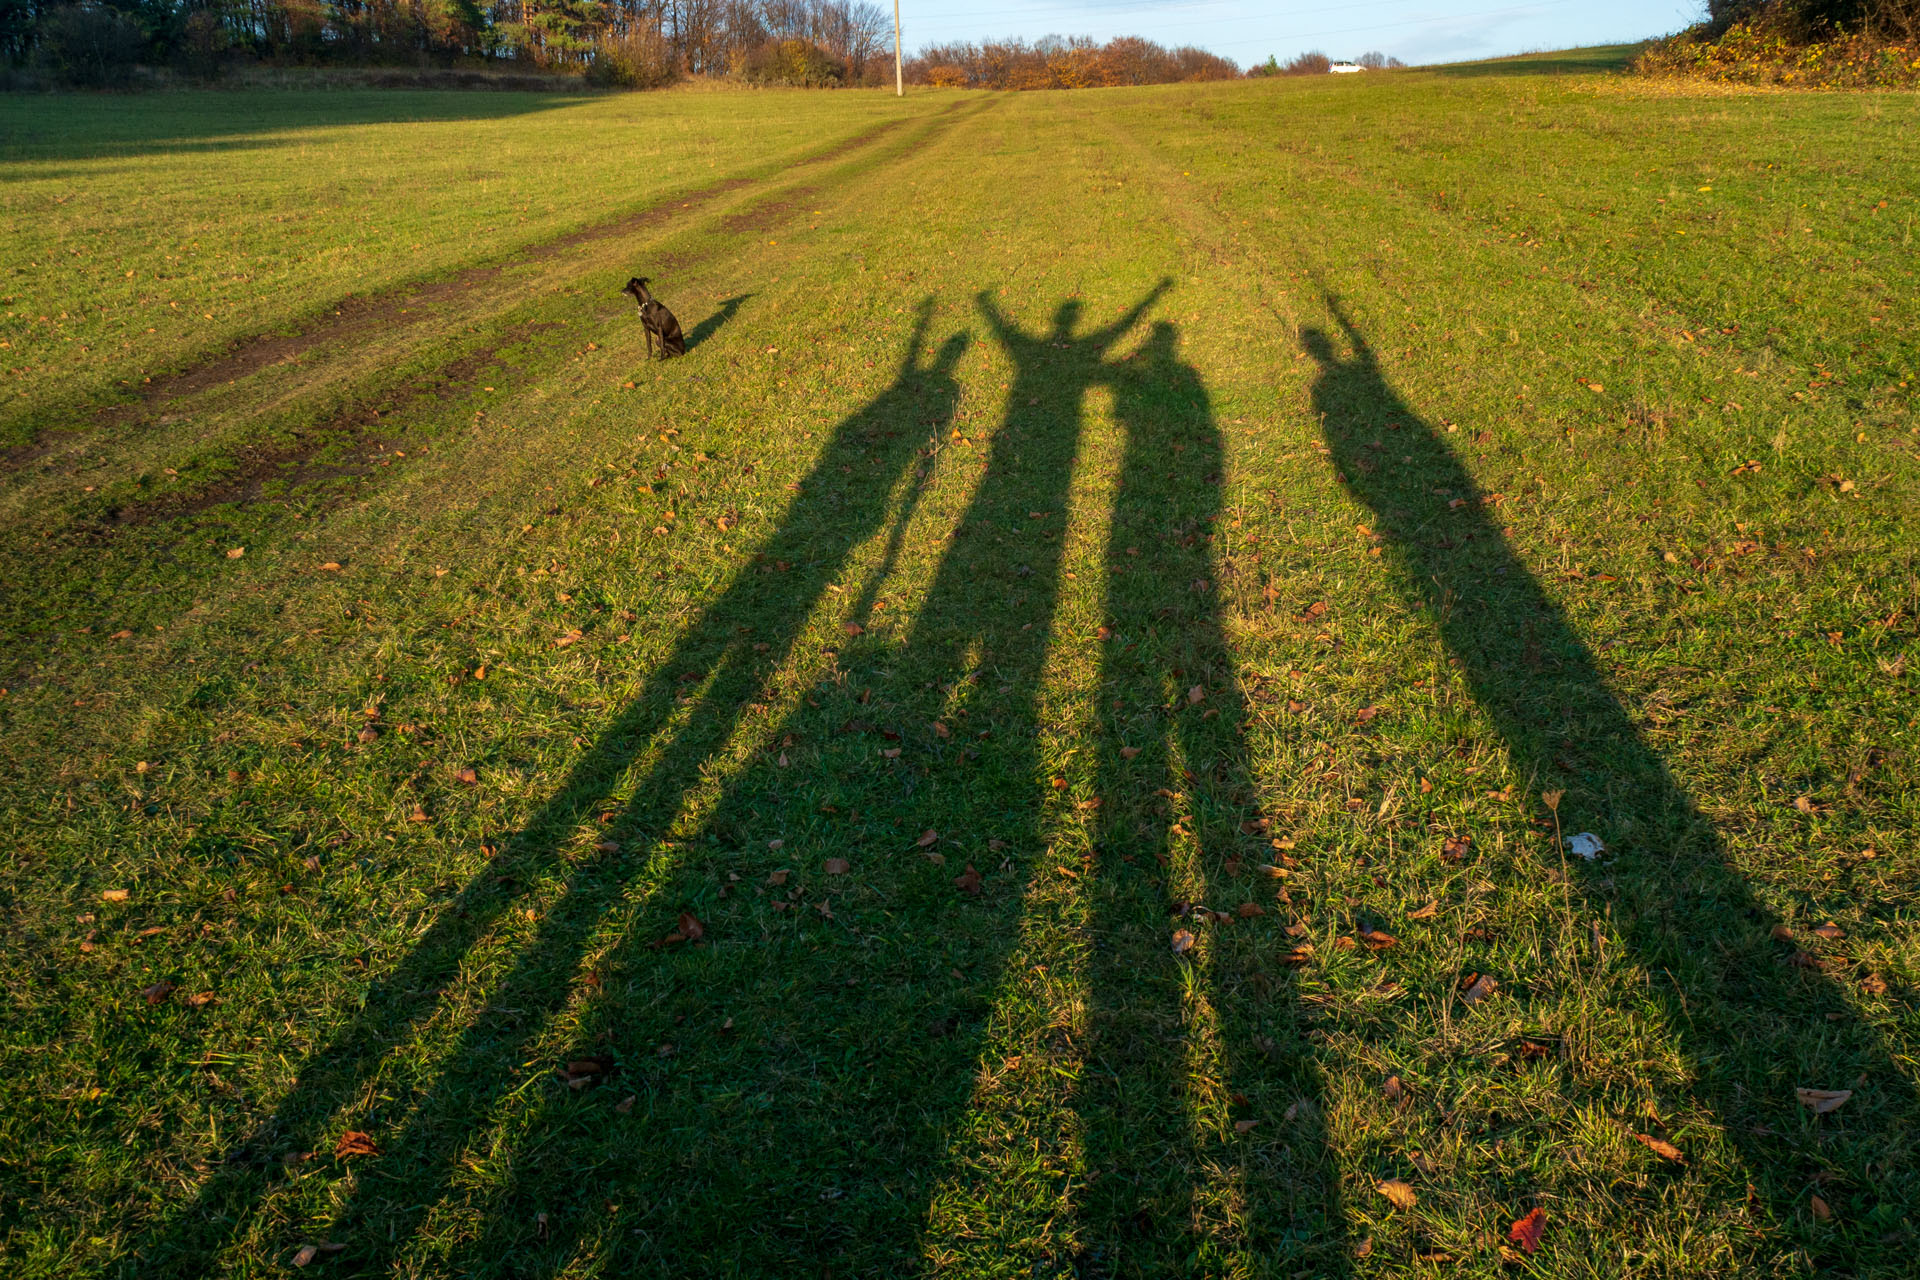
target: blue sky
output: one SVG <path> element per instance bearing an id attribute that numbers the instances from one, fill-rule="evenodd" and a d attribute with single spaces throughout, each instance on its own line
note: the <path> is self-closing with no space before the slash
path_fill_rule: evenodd
<path id="1" fill-rule="evenodd" d="M 1631 40 L 1672 32 L 1697 19 L 1705 11 L 1703 0 L 1537 0 L 1363 0 L 1350 4 L 1313 4 L 1303 0 L 970 0 L 900 0 L 904 42 L 909 51 L 928 43 L 1010 36 L 1089 35 L 1100 39 L 1137 34 L 1169 45 L 1196 44 L 1248 66 L 1275 54 L 1283 61 L 1300 52 L 1317 49 L 1339 60 L 1375 49 L 1414 64 Z"/>

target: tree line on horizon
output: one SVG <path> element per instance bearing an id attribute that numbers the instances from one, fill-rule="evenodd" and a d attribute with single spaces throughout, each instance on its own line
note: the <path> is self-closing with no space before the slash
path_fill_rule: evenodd
<path id="1" fill-rule="evenodd" d="M 577 76 L 605 87 L 653 88 L 687 76 L 731 78 L 745 83 L 810 87 L 875 86 L 893 80 L 891 15 L 871 0 L 0 0 L 0 63 L 38 73 L 41 82 L 103 87 L 134 83 L 137 67 L 160 68 L 201 80 L 244 65 L 491 69 Z M 1143 38 L 1050 37 L 929 44 L 905 63 L 906 79 L 915 84 L 993 89 L 1060 89 L 1230 79 L 1243 74 L 1234 61 L 1193 46 L 1168 47 Z M 1309 74 L 1328 70 L 1329 59 L 1315 52 L 1282 64 L 1271 58 L 1247 75 Z M 1400 64 L 1379 54 L 1368 54 L 1362 64 L 1382 67 Z"/>

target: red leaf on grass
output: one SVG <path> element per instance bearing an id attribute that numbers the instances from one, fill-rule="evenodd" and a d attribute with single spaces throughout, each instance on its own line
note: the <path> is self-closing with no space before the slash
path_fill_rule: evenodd
<path id="1" fill-rule="evenodd" d="M 1539 1246 L 1545 1223 L 1544 1211 L 1536 1206 L 1528 1214 L 1512 1223 L 1509 1230 L 1509 1239 L 1520 1246 L 1523 1252 L 1530 1255 L 1534 1253 Z"/>
<path id="2" fill-rule="evenodd" d="M 334 1154 L 338 1160 L 354 1156 L 376 1156 L 380 1154 L 380 1150 L 367 1132 L 350 1130 L 343 1133 L 337 1143 Z"/>

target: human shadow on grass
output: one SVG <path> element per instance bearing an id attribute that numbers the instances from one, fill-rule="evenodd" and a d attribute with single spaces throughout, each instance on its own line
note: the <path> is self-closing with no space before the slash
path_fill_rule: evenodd
<path id="1" fill-rule="evenodd" d="M 1087 1185 L 1079 1206 L 1082 1275 L 1141 1276 L 1234 1272 L 1249 1265 L 1278 1273 L 1342 1274 L 1349 1258 L 1318 1104 L 1321 1089 L 1283 953 L 1291 947 L 1272 889 L 1261 892 L 1259 865 L 1275 858 L 1263 833 L 1235 661 L 1221 625 L 1222 576 L 1232 570 L 1216 552 L 1225 462 L 1220 429 L 1198 372 L 1178 357 L 1176 329 L 1162 321 L 1141 348 L 1107 372 L 1124 452 L 1105 554 L 1106 606 L 1098 662 L 1097 816 L 1089 886 L 1092 927 L 1087 1064 L 1075 1099 L 1086 1143 Z M 1263 916 L 1238 910 L 1264 898 Z"/>
<path id="2" fill-rule="evenodd" d="M 1386 540 L 1393 584 L 1430 620 L 1520 775 L 1531 778 L 1536 793 L 1559 789 L 1559 829 L 1601 834 L 1609 852 L 1597 863 L 1571 858 L 1577 900 L 1596 922 L 1609 919 L 1648 978 L 1646 992 L 1687 1063 L 1692 1097 L 1713 1111 L 1751 1180 L 1787 1220 L 1815 1174 L 1838 1165 L 1855 1184 L 1901 1199 L 1912 1175 L 1910 1140 L 1915 1098 L 1880 1033 L 1862 1021 L 1833 976 L 1793 964 L 1792 948 L 1769 937 L 1779 919 L 1756 899 L 1714 829 L 1637 729 L 1570 621 L 1538 583 L 1492 516 L 1493 506 L 1440 434 L 1392 389 L 1365 339 L 1332 295 L 1326 300 L 1349 354 L 1321 329 L 1303 331 L 1304 349 L 1321 365 L 1312 400 L 1342 483 L 1374 513 L 1373 525 Z M 1847 1108 L 1817 1120 L 1795 1098 L 1800 1087 L 1855 1090 Z M 1851 1233 L 1858 1247 L 1878 1230 L 1835 1223 L 1809 1242 L 1818 1250 Z M 1687 1110 L 1686 1098 L 1669 1097 L 1662 1112 Z"/>
<path id="3" fill-rule="evenodd" d="M 228 1153 L 185 1208 L 145 1238 L 138 1252 L 144 1274 L 204 1275 L 265 1197 L 313 1155 L 325 1159 L 342 1129 L 377 1132 L 386 1155 L 339 1217 L 359 1230 L 375 1215 L 382 1230 L 342 1267 L 379 1269 L 403 1246 L 420 1212 L 437 1200 L 458 1149 L 478 1133 L 508 1084 L 527 1084 L 521 1057 L 576 994 L 583 951 L 626 894 L 659 873 L 659 862 L 677 846 L 667 834 L 687 799 L 767 692 L 766 683 L 791 655 L 804 626 L 861 544 L 884 527 L 928 431 L 952 418 L 960 391 L 953 373 L 969 339 L 957 333 L 926 358 L 931 303 L 923 305 L 893 385 L 837 427 L 780 526 L 722 596 L 691 625 L 636 698 L 582 756 L 548 802 L 490 858 L 390 974 L 375 984 L 341 1028 L 301 1063 L 290 1093 Z M 424 1095 L 389 1096 L 386 1082 L 443 1005 L 443 991 L 558 878 L 558 895 L 486 1004 L 438 1065 Z M 412 1207 L 376 1216 L 366 1197 L 392 1193 Z M 582 853 L 578 837 L 583 825 L 604 829 L 607 841 Z M 366 1105 L 370 1092 L 389 1099 Z"/>
<path id="4" fill-rule="evenodd" d="M 617 1084 L 587 1104 L 550 1089 L 525 1124 L 531 1132 L 577 1134 L 528 1154 L 491 1200 L 485 1228 L 462 1267 L 523 1248 L 542 1249 L 541 1275 L 582 1257 L 620 1273 L 899 1274 L 917 1267 L 921 1215 L 947 1138 L 970 1095 L 1045 814 L 1042 695 L 1062 579 L 1063 519 L 1080 439 L 1082 399 L 1107 350 L 1139 321 L 1158 289 L 1110 326 L 1077 333 L 1077 303 L 1063 304 L 1043 340 L 1049 360 L 1021 362 L 974 489 L 948 540 L 922 529 L 938 556 L 926 591 L 897 628 L 886 617 L 901 602 L 904 520 L 853 599 L 843 627 L 853 634 L 766 735 L 766 750 L 735 777 L 692 839 L 703 852 L 678 865 L 601 965 L 599 991 L 579 1030 L 580 1052 L 599 1047 L 625 1065 Z M 710 945 L 663 949 L 652 946 L 688 903 L 700 914 Z M 610 1141 L 594 1143 L 589 1126 L 625 1093 L 635 1100 Z M 610 1206 L 605 1187 L 644 1188 L 644 1206 Z M 544 1245 L 528 1232 L 535 1212 L 549 1213 Z M 960 445 L 946 459 L 971 468 L 972 450 Z M 596 1170 L 591 1188 L 579 1189 L 582 1158 Z"/>

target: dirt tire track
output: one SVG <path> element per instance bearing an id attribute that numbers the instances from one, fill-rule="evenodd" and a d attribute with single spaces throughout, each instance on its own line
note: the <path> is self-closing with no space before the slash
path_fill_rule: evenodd
<path id="1" fill-rule="evenodd" d="M 368 449 L 383 445 L 382 429 L 420 399 L 461 386 L 495 361 L 500 349 L 555 326 L 536 321 L 511 324 L 449 361 L 338 410 L 278 442 L 243 443 L 235 452 L 235 469 L 194 488 L 135 500 L 107 512 L 105 519 L 80 519 L 69 526 L 68 535 L 86 543 L 105 542 L 119 529 L 196 515 L 225 504 L 260 500 L 269 481 L 299 483 L 367 474 L 375 468 L 365 461 L 315 463 L 316 456 L 331 448 Z M 674 207 L 667 202 L 622 219 L 591 226 L 522 251 L 506 262 L 468 269 L 451 279 L 405 295 L 378 295 L 349 319 L 288 338 L 255 341 L 245 354 L 256 359 L 247 372 L 293 357 L 298 351 L 259 360 L 257 350 L 303 341 L 309 347 L 400 318 L 400 309 L 428 301 L 458 299 L 513 264 L 550 259 L 570 249 L 637 232 L 679 213 L 692 210 L 756 180 L 731 179 L 708 188 Z M 763 230 L 778 224 L 822 191 L 819 185 L 782 188 L 778 194 L 722 221 L 727 231 Z M 151 406 L 230 380 L 216 375 L 241 353 L 183 373 L 136 406 L 119 406 L 123 410 Z M 893 121 L 807 158 L 804 168 L 827 162 L 863 148 L 909 122 Z M 987 103 L 956 117 L 962 102 L 928 119 L 911 139 L 927 143 L 992 106 Z M 392 313 L 383 321 L 381 307 Z"/>
<path id="2" fill-rule="evenodd" d="M 772 178 L 732 178 L 658 201 L 640 210 L 521 248 L 498 261 L 462 269 L 441 280 L 405 283 L 368 295 L 349 295 L 336 302 L 330 315 L 311 320 L 292 334 L 268 333 L 240 339 L 217 352 L 200 357 L 173 373 L 152 377 L 133 389 L 134 401 L 100 407 L 92 412 L 92 426 L 124 425 L 151 417 L 159 404 L 188 397 L 298 358 L 319 347 L 353 339 L 372 332 L 390 333 L 425 319 L 425 308 L 461 299 L 513 267 L 543 261 L 582 246 L 639 232 L 679 216 L 691 216 L 736 191 L 782 178 L 796 170 L 828 163 L 875 143 L 913 122 L 896 118 L 800 158 Z M 0 474 L 14 471 L 56 450 L 60 440 L 80 433 L 54 430 L 0 452 Z M 932 118 L 948 117 L 961 103 Z"/>

